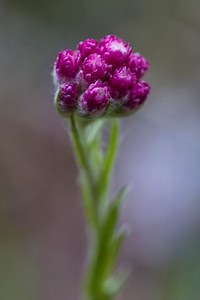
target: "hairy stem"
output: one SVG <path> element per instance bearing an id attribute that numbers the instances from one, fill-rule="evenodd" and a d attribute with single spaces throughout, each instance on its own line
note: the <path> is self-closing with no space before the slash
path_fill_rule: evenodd
<path id="1" fill-rule="evenodd" d="M 102 154 L 101 143 L 101 133 L 103 122 L 99 123 L 95 121 L 88 125 L 81 124 L 79 119 L 72 115 L 71 118 L 71 134 L 76 157 L 78 163 L 80 176 L 80 183 L 82 192 L 84 208 L 88 224 L 89 240 L 87 267 L 84 289 L 84 300 L 109 300 L 113 299 L 113 295 L 106 286 L 109 279 L 112 274 L 113 269 L 113 265 L 116 260 L 117 252 L 117 247 L 121 242 L 119 237 L 115 234 L 115 227 L 118 215 L 119 205 L 111 205 L 108 199 L 110 184 L 110 176 L 116 153 L 118 136 L 118 124 L 116 120 L 112 120 L 106 151 Z"/>

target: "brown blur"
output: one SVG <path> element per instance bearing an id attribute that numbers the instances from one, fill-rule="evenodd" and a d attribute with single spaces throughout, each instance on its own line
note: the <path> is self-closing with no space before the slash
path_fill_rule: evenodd
<path id="1" fill-rule="evenodd" d="M 152 92 L 144 108 L 134 116 L 121 120 L 120 146 L 113 181 L 113 192 L 125 183 L 130 183 L 132 188 L 123 207 L 121 222 L 126 224 L 131 228 L 131 232 L 124 246 L 119 265 L 131 267 L 132 273 L 119 299 L 134 300 L 200 300 L 200 294 L 200 112 L 200 84 L 199 80 L 200 60 L 200 2 L 196 0 L 187 1 L 183 0 L 104 0 L 100 1 L 88 0 L 60 0 L 56 1 L 42 0 L 0 0 L 0 183 L 0 300 L 80 300 L 80 288 L 86 250 L 86 232 L 77 179 L 77 171 L 68 135 L 53 106 L 53 89 L 51 75 L 53 64 L 58 51 L 63 48 L 75 48 L 78 41 L 90 37 L 99 39 L 104 35 L 112 33 L 118 35 L 131 43 L 134 51 L 139 51 L 150 60 L 150 70 L 145 78 L 151 83 Z"/>

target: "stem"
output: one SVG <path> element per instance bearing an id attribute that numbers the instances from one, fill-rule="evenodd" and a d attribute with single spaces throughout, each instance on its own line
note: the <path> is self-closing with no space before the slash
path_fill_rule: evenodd
<path id="1" fill-rule="evenodd" d="M 82 191 L 84 207 L 88 224 L 90 242 L 89 246 L 87 266 L 87 272 L 85 282 L 84 300 L 110 300 L 114 298 L 105 287 L 107 282 L 110 277 L 112 269 L 112 261 L 115 262 L 118 251 L 112 247 L 118 243 L 118 241 L 114 232 L 116 226 L 110 226 L 112 222 L 116 223 L 118 214 L 118 206 L 111 206 L 108 201 L 109 186 L 109 182 L 112 166 L 114 162 L 117 147 L 118 133 L 118 124 L 116 120 L 113 119 L 106 153 L 102 157 L 102 149 L 100 149 L 100 141 L 102 124 L 94 121 L 89 125 L 80 124 L 80 122 L 73 114 L 71 117 L 71 135 L 78 164 L 80 168 L 80 182 Z M 113 215 L 115 219 L 113 221 Z"/>
<path id="2" fill-rule="evenodd" d="M 72 115 L 70 120 L 71 122 L 71 131 L 73 144 L 78 164 L 80 167 L 80 182 L 83 198 L 83 202 L 86 216 L 88 221 L 92 228 L 97 226 L 97 216 L 96 209 L 94 205 L 94 201 L 96 192 L 96 186 L 90 165 L 88 159 L 87 155 L 85 150 L 84 143 L 82 143 L 83 138 L 80 134 L 73 115 Z"/>
<path id="3" fill-rule="evenodd" d="M 95 186 L 92 171 L 88 162 L 88 160 L 85 151 L 84 146 L 81 142 L 81 138 L 79 135 L 79 133 L 76 125 L 74 116 L 72 114 L 71 119 L 71 128 L 73 140 L 78 160 L 85 172 L 87 176 L 92 188 Z"/>
<path id="4" fill-rule="evenodd" d="M 106 196 L 106 192 L 108 192 L 109 188 L 110 175 L 112 170 L 112 166 L 113 166 L 115 160 L 117 147 L 118 139 L 118 133 L 119 127 L 118 129 L 118 124 L 117 120 L 113 120 L 110 132 L 110 135 L 108 143 L 108 148 L 105 156 L 105 160 L 104 167 L 102 171 L 99 187 L 99 194 L 101 197 L 105 197 Z"/>

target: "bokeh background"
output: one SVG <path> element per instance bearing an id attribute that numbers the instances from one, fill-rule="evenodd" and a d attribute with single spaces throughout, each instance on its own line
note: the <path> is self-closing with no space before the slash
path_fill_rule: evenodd
<path id="1" fill-rule="evenodd" d="M 121 222 L 130 226 L 131 232 L 124 246 L 119 265 L 130 266 L 133 271 L 119 299 L 134 300 L 200 300 L 200 122 L 200 83 L 199 79 L 200 61 L 200 0 L 99 0 L 56 0 L 0 0 L 0 198 L 0 300 L 80 300 L 80 288 L 86 250 L 86 239 L 85 226 L 77 180 L 77 170 L 69 140 L 62 123 L 53 106 L 53 88 L 51 80 L 52 66 L 58 51 L 63 48 L 75 48 L 78 42 L 88 37 L 99 38 L 110 33 L 116 34 L 130 42 L 135 51 L 139 51 L 150 60 L 151 67 L 146 79 L 152 84 L 152 92 L 144 108 L 132 117 L 121 120 L 120 144 L 116 166 L 113 178 L 113 190 L 118 189 L 121 184 L 128 182 L 133 187 L 123 207 Z"/>

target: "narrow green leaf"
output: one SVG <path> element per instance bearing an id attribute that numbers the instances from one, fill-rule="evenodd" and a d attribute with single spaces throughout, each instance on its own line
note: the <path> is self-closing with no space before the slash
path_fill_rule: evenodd
<path id="1" fill-rule="evenodd" d="M 94 213 L 96 209 L 94 206 L 94 202 L 92 197 L 90 188 L 88 182 L 87 178 L 84 173 L 83 171 L 80 175 L 80 183 L 84 206 L 85 214 L 89 223 L 92 227 L 96 227 L 98 226 L 96 216 L 95 218 L 95 213 Z"/>
<path id="2" fill-rule="evenodd" d="M 107 213 L 102 223 L 99 233 L 98 253 L 97 254 L 95 269 L 96 269 L 96 277 L 94 281 L 98 281 L 98 284 L 103 283 L 109 274 L 113 267 L 115 263 L 119 248 L 125 236 L 125 232 L 123 231 L 118 234 L 113 234 L 118 220 L 120 208 L 126 192 L 127 190 L 126 186 L 123 186 L 117 195 L 107 208 Z"/>
<path id="3" fill-rule="evenodd" d="M 111 240 L 107 244 L 107 252 L 106 256 L 104 260 L 104 268 L 103 273 L 104 278 L 106 278 L 111 275 L 111 273 L 113 270 L 115 266 L 118 256 L 120 249 L 124 240 L 127 235 L 127 230 L 124 228 L 117 233 L 115 233 Z"/>
<path id="4" fill-rule="evenodd" d="M 116 258 L 118 254 L 124 240 L 127 236 L 129 231 L 127 228 L 128 227 L 124 227 L 116 233 L 115 234 L 110 244 L 111 244 L 112 254 L 113 257 Z"/>
<path id="5" fill-rule="evenodd" d="M 127 270 L 126 271 L 122 271 L 119 273 L 108 278 L 104 284 L 104 290 L 105 294 L 111 297 L 111 300 L 113 296 L 116 295 L 125 283 L 129 277 L 131 272 Z"/>
<path id="6" fill-rule="evenodd" d="M 101 130 L 103 125 L 105 124 L 105 120 L 104 119 L 100 119 L 98 120 L 97 120 L 90 125 L 86 131 L 87 144 L 89 145 L 93 143 L 96 138 L 99 134 L 100 130 Z"/>
<path id="7" fill-rule="evenodd" d="M 107 209 L 107 213 L 103 222 L 102 228 L 102 232 L 103 230 L 105 236 L 104 238 L 105 240 L 109 240 L 115 228 L 117 221 L 119 217 L 119 213 L 121 205 L 124 199 L 127 192 L 127 187 L 125 184 L 120 190 L 116 196 L 110 203 Z"/>
<path id="8" fill-rule="evenodd" d="M 102 171 L 100 178 L 99 185 L 99 194 L 103 197 L 104 194 L 107 189 L 109 181 L 109 176 L 111 172 L 113 163 L 115 159 L 117 147 L 118 135 L 118 122 L 116 119 L 112 120 L 112 121 L 109 138 L 107 151 L 104 158 L 103 162 Z"/>

